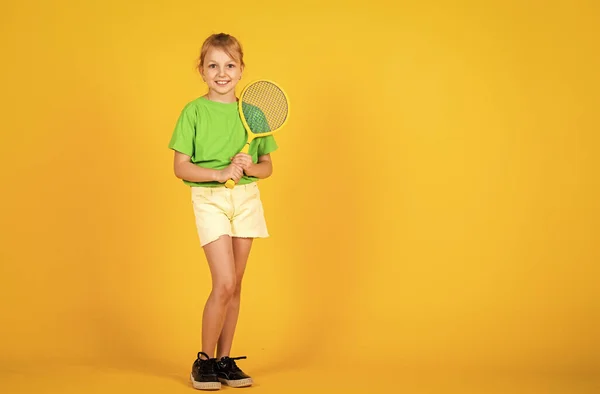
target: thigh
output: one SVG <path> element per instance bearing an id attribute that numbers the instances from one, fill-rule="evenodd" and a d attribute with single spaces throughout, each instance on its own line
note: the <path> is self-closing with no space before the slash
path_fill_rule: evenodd
<path id="1" fill-rule="evenodd" d="M 253 242 L 253 238 L 247 238 L 233 237 L 232 241 L 235 269 L 236 273 L 236 277 L 239 283 L 243 277 Z"/>
<path id="2" fill-rule="evenodd" d="M 203 247 L 209 266 L 212 278 L 213 286 L 224 285 L 229 285 L 236 282 L 236 268 L 234 258 L 234 254 L 232 238 L 226 234 L 217 238 L 217 240 L 211 242 Z"/>

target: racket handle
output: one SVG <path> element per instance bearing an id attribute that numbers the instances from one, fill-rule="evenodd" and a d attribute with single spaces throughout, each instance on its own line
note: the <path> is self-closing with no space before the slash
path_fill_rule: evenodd
<path id="1" fill-rule="evenodd" d="M 248 153 L 250 143 L 254 137 L 253 137 L 249 139 L 242 149 L 241 152 L 246 153 Z M 233 189 L 235 185 L 235 181 L 233 179 L 229 179 L 225 184 L 226 187 L 230 189 Z"/>

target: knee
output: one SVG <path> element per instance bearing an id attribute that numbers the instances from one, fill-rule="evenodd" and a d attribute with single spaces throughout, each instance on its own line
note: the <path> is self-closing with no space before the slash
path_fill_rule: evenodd
<path id="1" fill-rule="evenodd" d="M 235 280 L 228 281 L 224 281 L 217 284 L 213 287 L 213 293 L 218 301 L 222 303 L 228 303 L 234 296 L 237 288 L 237 284 Z"/>
<path id="2" fill-rule="evenodd" d="M 236 282 L 235 288 L 232 296 L 234 297 L 232 298 L 240 298 L 241 292 L 242 282 L 241 284 L 241 279 L 238 279 Z"/>

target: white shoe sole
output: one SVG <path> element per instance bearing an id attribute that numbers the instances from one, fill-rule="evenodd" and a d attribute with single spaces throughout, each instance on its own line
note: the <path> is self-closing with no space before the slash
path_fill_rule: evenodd
<path id="1" fill-rule="evenodd" d="M 218 379 L 221 383 L 231 387 L 239 388 L 240 387 L 246 387 L 250 386 L 254 383 L 253 382 L 251 378 L 242 379 L 238 380 L 229 380 L 221 378 Z"/>
<path id="2" fill-rule="evenodd" d="M 217 390 L 221 389 L 221 383 L 219 382 L 199 382 L 195 381 L 192 374 L 190 374 L 190 378 L 193 386 L 195 389 L 202 390 Z"/>

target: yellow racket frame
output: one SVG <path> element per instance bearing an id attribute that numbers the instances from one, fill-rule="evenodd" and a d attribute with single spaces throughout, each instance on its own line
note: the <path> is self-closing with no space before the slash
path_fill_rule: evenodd
<path id="1" fill-rule="evenodd" d="M 238 110 L 240 117 L 248 135 L 248 139 L 241 151 L 241 153 L 248 153 L 249 147 L 252 141 L 256 138 L 260 138 L 272 135 L 283 128 L 289 119 L 290 109 L 290 104 L 288 96 L 284 89 L 278 84 L 270 80 L 262 79 L 251 81 L 246 85 L 240 94 L 240 98 L 244 97 L 244 94 L 248 88 L 257 83 L 262 82 L 266 82 L 275 85 L 283 94 L 287 102 L 288 110 L 286 118 L 282 124 L 277 128 L 269 132 L 261 133 L 253 133 L 247 123 L 242 109 L 243 107 L 243 103 L 242 99 L 238 100 Z M 235 185 L 235 180 L 229 179 L 224 185 L 231 190 Z"/>

